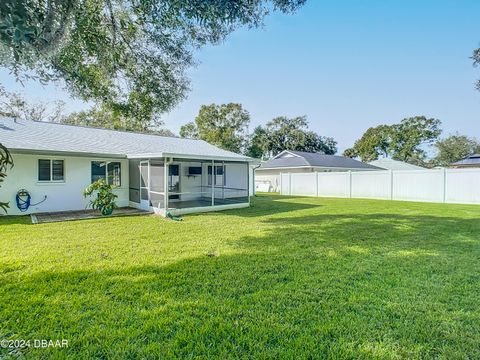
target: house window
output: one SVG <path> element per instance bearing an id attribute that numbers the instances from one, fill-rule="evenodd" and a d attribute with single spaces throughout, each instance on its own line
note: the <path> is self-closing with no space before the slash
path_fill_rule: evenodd
<path id="1" fill-rule="evenodd" d="M 117 186 L 121 186 L 121 164 L 122 163 L 118 162 L 93 161 L 92 160 L 91 167 L 91 181 L 92 183 L 100 179 L 104 179 L 106 183 L 112 185 Z"/>
<path id="2" fill-rule="evenodd" d="M 226 170 L 225 166 L 220 165 L 216 165 L 215 168 L 214 185 L 225 186 L 226 184 L 226 178 L 225 176 Z M 208 185 L 212 185 L 212 166 L 208 166 Z"/>
<path id="3" fill-rule="evenodd" d="M 64 182 L 64 160 L 40 159 L 38 161 L 38 181 L 43 182 Z"/>

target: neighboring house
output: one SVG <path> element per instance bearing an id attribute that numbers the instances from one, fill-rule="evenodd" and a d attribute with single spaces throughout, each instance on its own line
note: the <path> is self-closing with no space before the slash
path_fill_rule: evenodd
<path id="1" fill-rule="evenodd" d="M 318 153 L 313 153 L 297 151 L 284 150 L 273 158 L 261 164 L 259 168 L 255 170 L 255 183 L 257 191 L 279 191 L 281 173 L 302 173 L 317 172 L 360 171 L 383 170 L 382 168 L 363 163 L 359 161 L 346 157 L 334 155 L 329 155 Z"/>
<path id="2" fill-rule="evenodd" d="M 426 170 L 426 168 L 425 168 L 404 162 L 395 160 L 388 158 L 381 158 L 368 163 L 371 165 L 385 169 L 390 170 Z"/>
<path id="3" fill-rule="evenodd" d="M 67 125 L 0 118 L 0 142 L 11 151 L 15 166 L 7 171 L 7 177 L 0 187 L 1 200 L 10 202 L 9 215 L 85 209 L 89 199 L 83 199 L 82 190 L 95 180 L 102 178 L 118 187 L 114 190 L 118 197 L 117 202 L 119 206 L 129 206 L 152 211 L 164 215 L 169 211 L 175 214 L 236 208 L 249 206 L 250 197 L 253 193 L 253 169 L 258 162 L 250 158 L 220 149 L 204 141 Z M 20 212 L 16 205 L 16 193 L 22 189 L 26 189 L 31 196 L 31 205 L 26 212 Z"/>
<path id="4" fill-rule="evenodd" d="M 480 168 L 480 154 L 473 154 L 461 160 L 451 164 L 451 167 L 456 168 Z"/>

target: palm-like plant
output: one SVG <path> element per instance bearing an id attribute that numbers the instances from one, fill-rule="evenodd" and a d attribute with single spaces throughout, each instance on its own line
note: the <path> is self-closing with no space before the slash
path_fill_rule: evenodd
<path id="1" fill-rule="evenodd" d="M 4 181 L 4 179 L 7 175 L 6 174 L 6 170 L 13 167 L 13 159 L 9 151 L 5 146 L 0 143 L 0 183 Z M 8 207 L 9 209 L 9 203 L 7 202 L 0 202 L 0 207 L 6 214 Z"/>
<path id="2" fill-rule="evenodd" d="M 91 196 L 96 192 L 96 197 L 88 203 L 92 208 L 100 211 L 104 215 L 110 215 L 117 206 L 115 201 L 118 196 L 114 194 L 112 190 L 116 187 L 115 186 L 107 184 L 104 179 L 99 179 L 87 187 L 83 192 L 84 197 Z"/>

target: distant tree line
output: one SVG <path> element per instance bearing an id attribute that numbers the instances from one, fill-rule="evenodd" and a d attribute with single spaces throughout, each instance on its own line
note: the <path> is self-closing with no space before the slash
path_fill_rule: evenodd
<path id="1" fill-rule="evenodd" d="M 242 153 L 253 158 L 266 159 L 284 150 L 293 150 L 313 152 L 321 152 L 327 154 L 336 154 L 336 142 L 333 138 L 322 136 L 308 129 L 308 122 L 305 116 L 290 118 L 283 116 L 277 117 L 268 122 L 265 126 L 256 126 L 251 134 L 247 131 L 250 123 L 250 114 L 239 104 L 231 103 L 219 105 L 214 104 L 201 106 L 199 113 L 195 120 L 182 126 L 180 130 L 180 137 L 201 139 L 233 152 Z"/>
<path id="2" fill-rule="evenodd" d="M 382 157 L 386 157 L 424 167 L 447 166 L 473 153 L 480 151 L 480 143 L 475 139 L 464 135 L 456 134 L 440 139 L 441 132 L 441 120 L 420 116 L 402 119 L 399 123 L 391 125 L 381 125 L 369 128 L 352 146 L 344 151 L 342 155 L 353 158 L 357 158 L 364 162 L 369 162 Z M 432 158 L 431 153 L 436 153 Z M 433 145 L 434 151 L 430 150 Z"/>
<path id="3" fill-rule="evenodd" d="M 235 103 L 202 105 L 194 120 L 181 126 L 179 136 L 186 138 L 201 139 L 227 150 L 260 159 L 267 159 L 285 150 L 292 150 L 333 154 L 337 153 L 337 143 L 333 138 L 320 135 L 310 129 L 306 116 L 289 117 L 284 116 L 277 117 L 263 125 L 258 125 L 250 133 L 249 129 L 251 117 L 241 104 Z M 426 167 L 446 166 L 473 153 L 480 152 L 480 143 L 475 139 L 464 135 L 454 134 L 444 138 L 439 138 L 442 132 L 440 120 L 423 116 L 417 116 L 404 119 L 397 123 L 389 125 L 384 124 L 369 128 L 352 146 L 344 151 L 342 155 L 368 162 L 383 157 L 387 157 Z M 177 136 L 173 132 L 165 128 L 162 122 L 158 120 L 147 123 L 100 106 L 67 114 L 62 101 L 46 102 L 28 102 L 21 93 L 8 92 L 0 85 L 0 115 L 37 121 L 47 121 L 65 124 L 88 126 L 169 136 Z"/>

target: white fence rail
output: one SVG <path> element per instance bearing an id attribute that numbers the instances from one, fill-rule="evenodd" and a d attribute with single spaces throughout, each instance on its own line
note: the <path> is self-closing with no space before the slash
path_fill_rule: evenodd
<path id="1" fill-rule="evenodd" d="M 340 172 L 296 173 L 282 173 L 280 177 L 280 194 L 285 195 L 296 195 L 326 197 L 363 198 L 451 203 L 480 204 L 480 169 L 435 169 L 433 170 L 387 171 Z"/>

